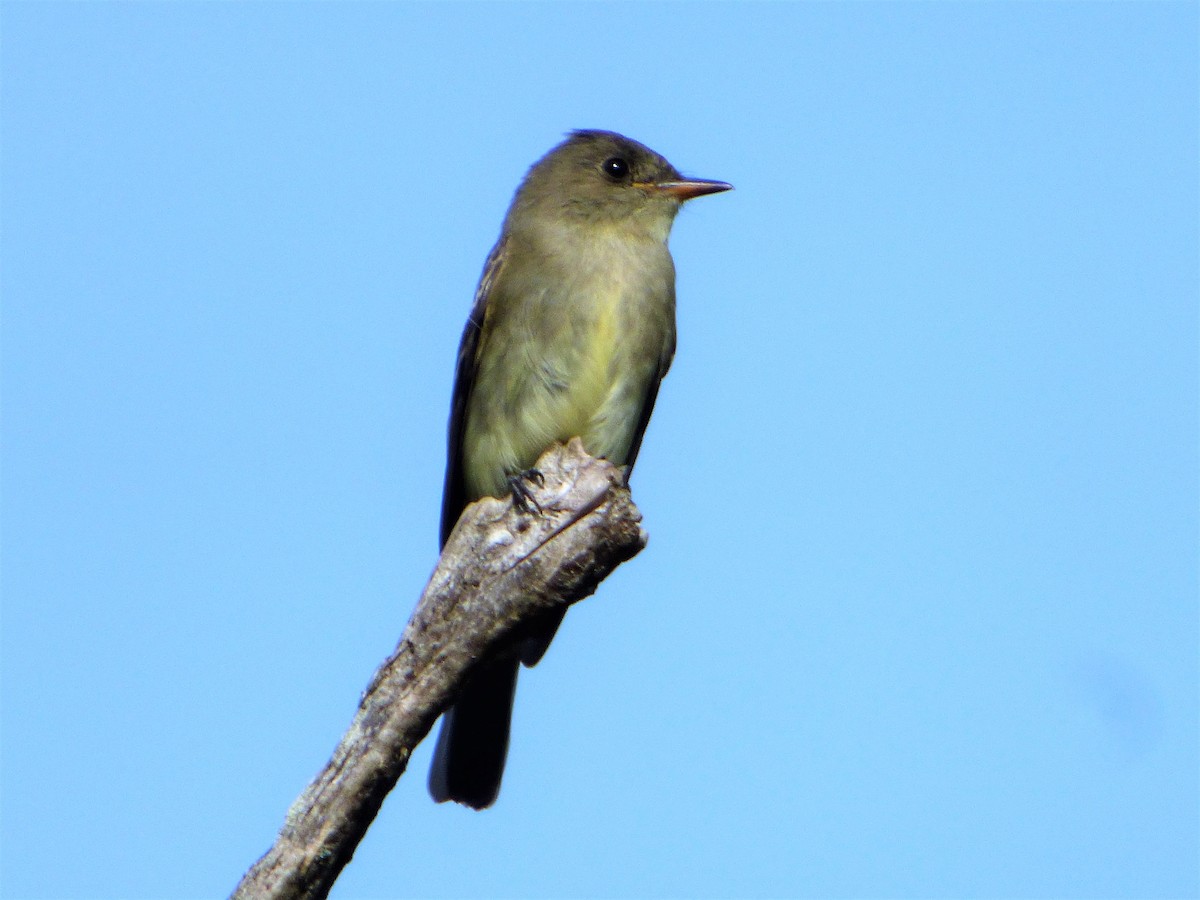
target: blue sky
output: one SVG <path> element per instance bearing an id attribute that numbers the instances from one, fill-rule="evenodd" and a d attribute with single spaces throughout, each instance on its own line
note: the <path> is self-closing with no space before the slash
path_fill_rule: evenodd
<path id="1" fill-rule="evenodd" d="M 731 181 L 737 191 L 690 204 L 675 225 L 680 344 L 632 480 L 651 544 L 571 614 L 545 662 L 523 676 L 501 801 L 483 815 L 430 803 L 424 788 L 430 747 L 422 746 L 339 883 L 334 897 L 1193 897 L 1200 894 L 1200 615 L 1197 586 L 1198 6 L 1192 3 L 526 5 L 7 3 L 0 8 L 3 341 L 2 894 L 14 898 L 194 898 L 223 896 L 271 841 L 289 804 L 329 756 L 373 670 L 392 648 L 436 557 L 445 427 L 456 344 L 480 268 L 524 169 L 572 127 L 613 128 L 649 144 L 688 174 Z"/>

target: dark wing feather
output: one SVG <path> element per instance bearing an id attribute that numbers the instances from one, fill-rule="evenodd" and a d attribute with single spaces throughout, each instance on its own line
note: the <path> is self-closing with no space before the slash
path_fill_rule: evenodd
<path id="1" fill-rule="evenodd" d="M 463 442 L 466 424 L 466 410 L 477 372 L 477 356 L 480 338 L 484 326 L 489 295 L 503 261 L 506 239 L 503 235 L 488 256 L 475 295 L 474 302 L 460 341 L 452 399 L 448 433 L 448 448 L 441 523 L 440 545 L 444 546 L 459 517 L 469 501 L 466 494 L 463 460 Z"/>
<path id="2" fill-rule="evenodd" d="M 430 771 L 429 790 L 436 802 L 454 800 L 479 810 L 491 805 L 498 795 L 506 757 L 518 665 L 518 660 L 511 652 L 478 667 L 444 716 Z M 448 450 L 441 525 L 441 543 L 443 547 L 470 499 L 467 495 L 463 456 L 467 409 L 478 372 L 478 352 L 487 317 L 489 296 L 503 262 L 506 240 L 503 235 L 487 258 L 460 343 L 448 432 Z"/>
<path id="3" fill-rule="evenodd" d="M 656 378 L 652 379 L 646 390 L 638 421 L 625 463 L 626 470 L 625 479 L 627 484 L 654 407 L 660 386 L 670 367 L 675 351 L 675 341 L 673 336 L 670 345 L 666 347 L 660 362 L 659 372 Z"/>

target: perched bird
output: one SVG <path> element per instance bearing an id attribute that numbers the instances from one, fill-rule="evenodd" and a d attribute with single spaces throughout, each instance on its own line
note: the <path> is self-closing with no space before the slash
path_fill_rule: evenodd
<path id="1" fill-rule="evenodd" d="M 589 454 L 631 468 L 675 348 L 675 268 L 666 243 L 676 214 L 685 200 L 730 189 L 724 182 L 683 178 L 663 157 L 639 143 L 611 131 L 577 130 L 532 166 L 511 202 L 499 239 L 487 259 L 460 345 L 451 410 L 441 529 L 443 547 L 465 506 L 480 497 L 522 493 L 522 479 L 549 446 L 579 436 Z M 481 663 L 443 721 L 428 784 L 435 801 L 454 800 L 478 810 L 490 806 L 499 794 L 519 664 L 533 665 L 543 656 L 563 617 L 560 611 L 539 622 L 506 653 Z"/>

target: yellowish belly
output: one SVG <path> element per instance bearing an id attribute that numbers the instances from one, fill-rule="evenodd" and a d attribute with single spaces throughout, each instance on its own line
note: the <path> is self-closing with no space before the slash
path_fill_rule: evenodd
<path id="1" fill-rule="evenodd" d="M 469 496 L 500 496 L 507 492 L 507 477 L 530 468 L 549 445 L 579 436 L 589 453 L 625 464 L 652 378 L 657 380 L 662 340 L 648 354 L 641 340 L 621 341 L 620 313 L 615 303 L 599 306 L 588 328 L 571 328 L 571 339 L 563 345 L 532 340 L 518 341 L 509 347 L 502 364 L 491 368 L 486 382 L 481 378 L 473 392 L 463 450 Z"/>

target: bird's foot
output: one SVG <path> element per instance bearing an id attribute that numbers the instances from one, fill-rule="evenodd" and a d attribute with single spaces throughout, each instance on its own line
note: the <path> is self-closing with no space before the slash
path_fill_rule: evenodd
<path id="1" fill-rule="evenodd" d="M 521 512 L 527 514 L 542 514 L 542 509 L 534 497 L 529 485 L 533 484 L 539 487 L 544 485 L 544 478 L 541 472 L 534 467 L 509 477 L 507 482 L 512 494 L 514 507 Z"/>

